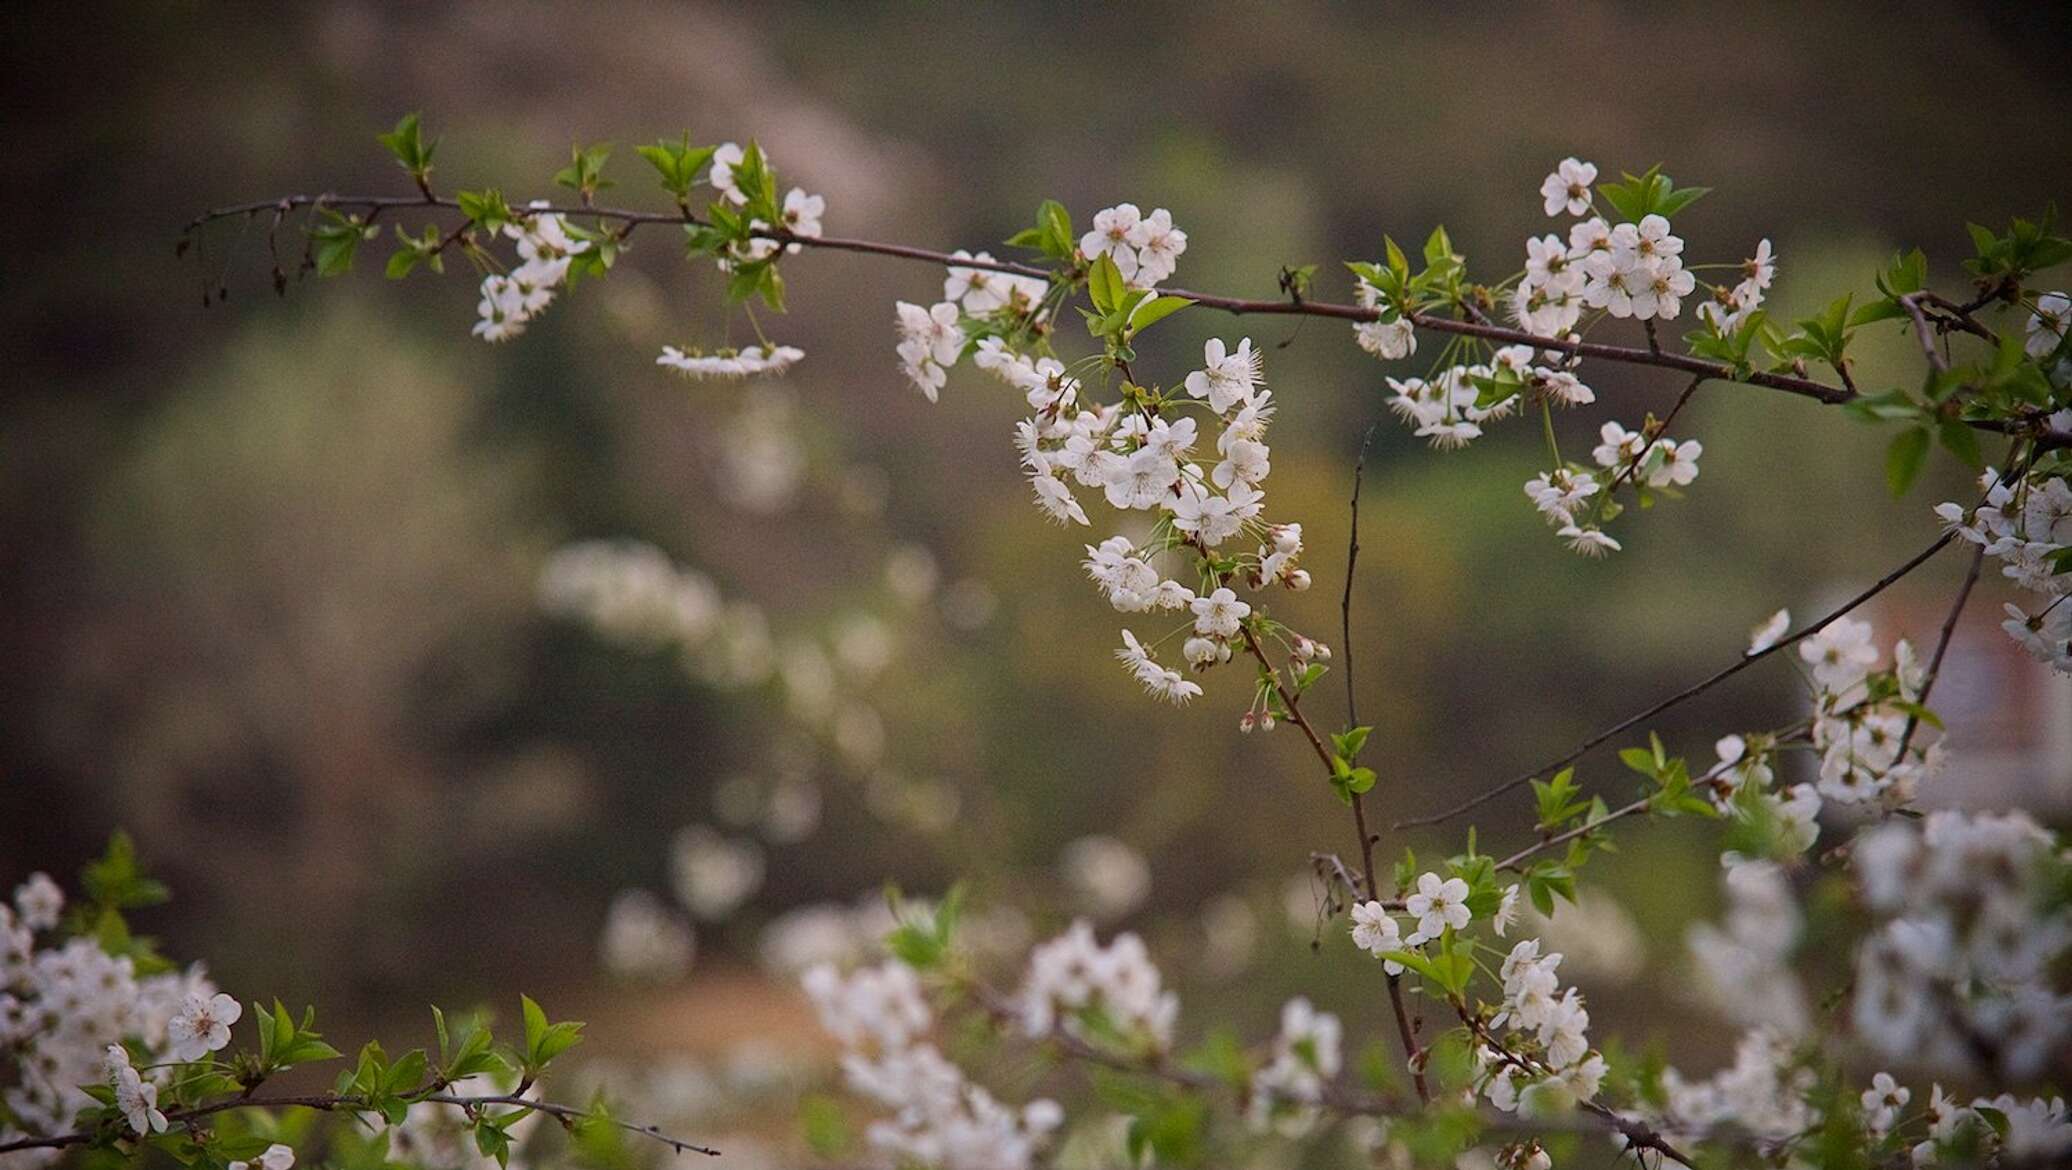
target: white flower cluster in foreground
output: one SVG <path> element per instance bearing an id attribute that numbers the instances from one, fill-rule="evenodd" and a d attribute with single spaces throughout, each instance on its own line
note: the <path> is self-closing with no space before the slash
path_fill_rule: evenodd
<path id="1" fill-rule="evenodd" d="M 1816 1122 L 1818 1115 L 1806 1099 L 1818 1078 L 1795 1059 L 1793 1038 L 1775 1031 L 1757 1028 L 1744 1034 L 1736 1047 L 1734 1064 L 1705 1080 L 1688 1081 L 1674 1067 L 1664 1072 L 1663 1084 L 1667 1100 L 1665 1116 L 1656 1120 L 1675 1135 L 1695 1137 L 1733 1125 L 1755 1136 L 1780 1141 L 1799 1135 Z"/>
<path id="2" fill-rule="evenodd" d="M 1730 1020 L 1745 1027 L 1764 1027 L 1788 1038 L 1804 1035 L 1811 1019 L 1803 985 L 1789 961 L 1803 931 L 1803 917 L 1783 866 L 1773 861 L 1737 859 L 1722 874 L 1729 907 L 1723 924 L 1697 923 L 1688 931 L 1687 942 L 1699 983 L 1709 999 Z"/>
<path id="3" fill-rule="evenodd" d="M 59 886 L 39 872 L 16 889 L 12 907 L 0 902 L 0 1053 L 5 1053 L 0 1096 L 8 1121 L 0 1124 L 0 1140 L 23 1133 L 51 1134 L 67 1132 L 80 1110 L 95 1104 L 80 1085 L 110 1084 L 132 1133 L 162 1132 L 167 1124 L 158 1102 L 177 1061 L 196 1059 L 223 1048 L 241 1007 L 233 998 L 218 994 L 198 964 L 184 971 L 139 975 L 131 957 L 111 955 L 89 938 L 37 942 L 56 928 L 65 902 Z M 56 1160 L 61 1150 L 26 1150 L 9 1156 L 20 1166 L 40 1166 Z"/>
<path id="4" fill-rule="evenodd" d="M 735 379 L 767 374 L 772 375 L 782 374 L 804 357 L 803 350 L 790 346 L 756 345 L 737 350 L 722 349 L 709 354 L 693 349 L 688 351 L 675 346 L 665 346 L 655 363 L 695 379 Z"/>
<path id="5" fill-rule="evenodd" d="M 1673 320 L 1700 283 L 1683 264 L 1684 243 L 1662 214 L 1647 214 L 1637 222 L 1614 223 L 1595 213 L 1597 166 L 1569 157 L 1548 175 L 1540 190 L 1548 215 L 1582 215 L 1564 238 L 1554 234 L 1527 239 L 1525 272 L 1507 295 L 1509 312 L 1519 328 L 1548 341 L 1573 344 L 1605 317 Z M 1581 354 L 1562 348 L 1473 342 L 1467 352 L 1487 360 L 1459 361 L 1459 347 L 1449 347 L 1441 365 L 1421 377 L 1389 377 L 1391 409 L 1434 447 L 1457 450 L 1483 435 L 1487 425 L 1530 406 L 1577 406 L 1595 402 L 1595 393 L 1577 374 Z M 1621 548 L 1602 527 L 1622 510 L 1612 497 L 1621 486 L 1659 490 L 1686 487 L 1696 478 L 1701 443 L 1669 439 L 1652 420 L 1636 432 L 1606 422 L 1591 465 L 1563 461 L 1524 484 L 1527 497 L 1573 551 L 1597 557 Z M 1721 335 L 1735 332 L 1760 305 L 1775 276 L 1775 257 L 1766 239 L 1741 266 L 1742 278 L 1733 288 L 1715 287 L 1699 315 Z M 1356 325 L 1359 346 L 1384 361 L 1408 358 L 1418 349 L 1412 319 L 1363 276 L 1355 282 L 1357 302 L 1390 318 Z"/>
<path id="6" fill-rule="evenodd" d="M 506 1170 L 495 1157 L 480 1152 L 464 1111 L 459 1107 L 422 1101 L 409 1106 L 402 1123 L 388 1127 L 388 1155 L 392 1162 L 434 1170 Z M 509 1166 L 520 1167 L 526 1162 L 521 1150 L 526 1136 L 537 1127 L 542 1115 L 536 1112 L 512 1122 L 510 1131 L 514 1144 Z M 508 1090 L 509 1085 L 497 1085 L 484 1075 L 457 1080 L 449 1090 L 457 1094 L 489 1094 Z M 264 1170 L 279 1170 L 269 1165 Z"/>
<path id="7" fill-rule="evenodd" d="M 1298 997 L 1284 1003 L 1279 1031 L 1273 1043 L 1271 1060 L 1252 1075 L 1248 1097 L 1248 1122 L 1256 1132 L 1272 1129 L 1287 1137 L 1302 1137 L 1311 1131 L 1321 1114 L 1318 1104 L 1342 1068 L 1342 1027 L 1337 1015 L 1317 1011 L 1306 997 Z"/>
<path id="8" fill-rule="evenodd" d="M 782 225 L 773 225 L 760 219 L 751 220 L 749 225 L 752 231 L 784 231 L 801 238 L 819 238 L 823 233 L 821 221 L 825 211 L 824 197 L 807 194 L 802 188 L 794 187 L 785 194 L 781 209 Z M 750 201 L 750 194 L 742 189 L 736 171 L 746 161 L 747 153 L 737 142 L 726 142 L 715 149 L 708 174 L 708 183 L 725 201 L 738 207 L 746 206 Z M 759 236 L 733 246 L 728 255 L 718 259 L 722 271 L 731 271 L 739 265 L 767 260 L 776 254 L 779 244 L 777 240 Z M 784 246 L 788 254 L 801 251 L 801 244 L 791 243 Z"/>
<path id="9" fill-rule="evenodd" d="M 567 220 L 561 215 L 535 210 L 519 222 L 505 226 L 505 234 L 517 241 L 516 249 L 523 263 L 506 274 L 494 273 L 483 278 L 475 335 L 493 343 L 520 335 L 529 321 L 548 307 L 567 278 L 572 258 L 593 248 L 592 240 L 570 236 Z M 534 209 L 546 207 L 545 202 L 535 202 Z"/>
<path id="10" fill-rule="evenodd" d="M 910 380 L 934 401 L 952 368 L 968 349 L 975 365 L 1022 392 L 1034 414 L 1016 427 L 1016 439 L 1038 508 L 1057 522 L 1090 525 L 1089 516 L 1074 488 L 1091 490 L 1118 512 L 1145 512 L 1153 532 L 1142 545 L 1122 535 L 1088 547 L 1087 571 L 1117 610 L 1127 613 L 1162 611 L 1191 614 L 1193 620 L 1148 645 L 1126 629 L 1118 657 L 1151 694 L 1180 703 L 1201 694 L 1201 687 L 1154 657 L 1160 642 L 1178 636 L 1188 664 L 1199 671 L 1229 659 L 1254 610 L 1231 586 L 1307 588 L 1309 576 L 1297 563 L 1302 550 L 1300 526 L 1264 522 L 1262 485 L 1272 467 L 1265 433 L 1275 408 L 1263 379 L 1261 355 L 1246 338 L 1233 347 L 1216 338 L 1205 345 L 1203 366 L 1183 379 L 1185 398 L 1173 395 L 1160 406 L 1092 403 L 1082 380 L 1057 358 L 1020 349 L 1014 338 L 1027 329 L 1045 296 L 1037 280 L 955 266 L 941 302 L 929 307 L 903 301 L 897 305 L 898 356 Z M 1169 276 L 1186 239 L 1162 209 L 1146 219 L 1128 203 L 1102 212 L 1080 246 L 1088 254 L 1113 256 L 1124 276 L 1144 282 Z M 1213 552 L 1246 535 L 1257 541 L 1255 553 L 1238 553 L 1234 570 L 1207 572 Z M 1184 549 L 1190 580 L 1168 577 L 1156 564 L 1162 555 Z M 1327 651 L 1304 638 L 1289 648 L 1309 647 L 1320 656 Z"/>
<path id="11" fill-rule="evenodd" d="M 1981 1068 L 2017 1080 L 2039 1075 L 2072 1035 L 2072 998 L 2062 986 L 2067 958 L 2072 956 L 2072 915 L 2059 892 L 2069 861 L 2050 835 L 2021 812 L 1977 815 L 1939 810 L 1918 823 L 1892 821 L 1864 832 L 1854 844 L 1853 862 L 1864 900 L 1878 920 L 1875 932 L 1858 951 L 1852 1017 L 1857 1034 L 1885 1055 L 1958 1069 Z"/>
<path id="12" fill-rule="evenodd" d="M 1940 742 L 1924 747 L 1925 731 L 1914 719 L 1925 678 L 1925 667 L 1906 640 L 1895 643 L 1891 668 L 1876 670 L 1880 657 L 1870 624 L 1843 617 L 1798 644 L 1799 655 L 1810 670 L 1814 699 L 1811 743 L 1821 754 L 1818 789 L 1823 798 L 1841 804 L 1891 809 L 1912 803 L 1921 781 L 1937 773 L 1945 755 Z M 1910 724 L 1916 733 L 1911 741 L 1906 739 Z"/>
<path id="13" fill-rule="evenodd" d="M 1991 468 L 1979 480 L 1986 493 L 1984 502 L 1972 509 L 1951 501 L 1936 505 L 1936 514 L 1961 538 L 1979 546 L 2001 563 L 2003 575 L 2037 598 L 2025 607 L 2007 603 L 2003 627 L 2028 654 L 2060 671 L 2072 672 L 2072 606 L 2065 602 L 2072 594 L 2072 565 L 2056 559 L 2072 546 L 2072 486 L 2065 478 L 2017 479 L 2008 484 Z M 2072 430 L 2072 411 L 2060 411 L 2049 419 L 2054 430 Z"/>
<path id="14" fill-rule="evenodd" d="M 904 964 L 890 961 L 843 975 L 830 965 L 808 970 L 802 983 L 828 1033 L 843 1045 L 842 1067 L 848 1088 L 892 1111 L 891 1117 L 872 1122 L 867 1134 L 872 1147 L 901 1164 L 967 1167 L 977 1170 L 1026 1170 L 1064 1119 L 1061 1108 L 1050 1100 L 1037 1100 L 1018 1108 L 998 1102 L 986 1089 L 973 1083 L 926 1038 L 934 1022 L 915 971 Z"/>
<path id="15" fill-rule="evenodd" d="M 1502 1052 L 1485 1045 L 1478 1054 L 1485 1076 L 1481 1089 L 1493 1106 L 1508 1112 L 1523 1108 L 1537 1115 L 1545 1108 L 1560 1108 L 1562 1102 L 1594 1100 L 1608 1068 L 1602 1055 L 1591 1048 L 1586 1034 L 1590 1018 L 1579 991 L 1572 986 L 1562 991 L 1555 973 L 1563 957 L 1559 953 L 1541 954 L 1538 938 L 1515 943 L 1499 970 L 1505 996 L 1499 1013 L 1491 1022 L 1491 1028 L 1506 1028 L 1511 1034 Z"/>
<path id="16" fill-rule="evenodd" d="M 1164 990 L 1162 978 L 1141 938 L 1133 933 L 1118 934 L 1105 948 L 1097 940 L 1090 924 L 1081 919 L 1059 936 L 1035 947 L 1030 953 L 1024 981 L 1014 1000 L 1024 1033 L 1035 1039 L 1060 1031 L 1083 1039 L 1093 1035 L 1119 1036 L 1161 1051 L 1169 1045 L 1178 1011 L 1177 994 Z"/>
<path id="17" fill-rule="evenodd" d="M 1915 1094 L 1888 1072 L 1879 1071 L 1858 1098 L 1863 1123 L 1874 1141 L 1905 1125 L 1920 1124 L 1920 1138 L 1905 1153 L 1916 1167 L 1956 1164 L 1995 1165 L 2003 1159 L 2021 1165 L 2048 1165 L 2072 1152 L 2072 1125 L 2062 1098 L 1977 1097 L 1967 1106 L 1947 1095 L 1939 1083 L 1933 1084 L 1924 1110 L 1908 1111 Z M 1769 1145 L 1792 1142 L 1823 1124 L 1823 1112 L 1813 1101 L 1819 1077 L 1791 1036 L 1760 1027 L 1742 1035 L 1732 1065 L 1703 1080 L 1689 1080 L 1672 1067 L 1662 1075 L 1667 1107 L 1648 1119 L 1675 1140 L 1690 1143 L 1727 1131 L 1739 1130 Z M 1967 1151 L 1966 1161 L 1951 1164 L 1948 1153 Z"/>
<path id="18" fill-rule="evenodd" d="M 1174 226 L 1170 211 L 1159 207 L 1146 217 L 1134 203 L 1123 203 L 1095 214 L 1092 229 L 1080 237 L 1079 250 L 1087 261 L 1106 255 L 1114 262 L 1123 279 L 1135 288 L 1151 288 L 1175 274 L 1178 257 L 1186 250 L 1188 239 L 1186 232 Z"/>
<path id="19" fill-rule="evenodd" d="M 1723 336 L 1735 333 L 1762 304 L 1775 275 L 1775 259 L 1770 241 L 1764 238 L 1758 245 L 1754 255 L 1744 261 L 1742 267 L 1743 279 L 1730 289 L 1720 285 L 1714 288 L 1712 297 L 1698 306 L 1697 315 Z"/>

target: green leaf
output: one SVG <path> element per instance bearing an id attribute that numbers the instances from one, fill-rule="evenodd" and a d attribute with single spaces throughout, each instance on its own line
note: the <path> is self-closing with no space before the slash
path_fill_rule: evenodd
<path id="1" fill-rule="evenodd" d="M 499 231 L 504 226 L 515 221 L 516 217 L 499 189 L 487 189 L 479 192 L 460 191 L 457 195 L 457 201 L 462 212 L 476 225 L 485 231 L 492 233 Z"/>
<path id="2" fill-rule="evenodd" d="M 1370 726 L 1358 726 L 1343 732 L 1333 734 L 1333 741 L 1339 755 L 1344 757 L 1349 761 L 1357 757 L 1374 729 Z"/>
<path id="3" fill-rule="evenodd" d="M 837 1100 L 824 1094 L 813 1094 L 801 1099 L 799 1106 L 800 1127 L 807 1144 L 822 1159 L 836 1159 L 845 1153 L 851 1145 L 851 1136 L 845 1113 Z"/>
<path id="4" fill-rule="evenodd" d="M 687 131 L 677 143 L 661 140 L 654 145 L 637 147 L 635 151 L 655 169 L 661 186 L 681 204 L 687 203 L 692 189 L 705 173 L 716 147 L 691 147 L 689 135 Z"/>
<path id="5" fill-rule="evenodd" d="M 1937 433 L 1942 446 L 1974 470 L 1984 468 L 1984 458 L 1975 429 L 1956 419 L 1943 419 L 1938 424 Z"/>
<path id="6" fill-rule="evenodd" d="M 378 136 L 378 140 L 396 159 L 401 167 L 421 184 L 425 181 L 432 169 L 432 158 L 438 144 L 436 139 L 429 143 L 423 139 L 420 113 L 412 112 L 401 118 L 392 131 Z"/>
<path id="7" fill-rule="evenodd" d="M 1888 448 L 1885 463 L 1885 473 L 1888 486 L 1895 497 L 1904 495 L 1914 482 L 1923 468 L 1930 443 L 1930 432 L 1924 428 L 1911 428 L 1897 435 Z"/>
<path id="8" fill-rule="evenodd" d="M 1636 222 L 1645 215 L 1646 193 L 1637 183 L 1600 182 L 1596 192 L 1609 203 L 1624 222 Z"/>
<path id="9" fill-rule="evenodd" d="M 1394 274 L 1399 282 L 1408 278 L 1409 271 L 1407 259 L 1402 250 L 1391 237 L 1384 237 L 1387 266 L 1390 272 Z"/>
<path id="10" fill-rule="evenodd" d="M 1188 298 L 1170 295 L 1163 295 L 1142 301 L 1130 312 L 1129 323 L 1132 334 L 1140 333 L 1155 323 L 1195 303 Z"/>
<path id="11" fill-rule="evenodd" d="M 1037 214 L 1037 227 L 1040 234 L 1041 247 L 1046 254 L 1059 259 L 1069 259 L 1073 254 L 1076 242 L 1069 211 L 1059 201 L 1047 199 L 1039 206 Z"/>
<path id="12" fill-rule="evenodd" d="M 1622 749 L 1619 753 L 1620 760 L 1632 770 L 1650 778 L 1655 777 L 1657 770 L 1655 754 L 1648 749 L 1636 747 Z"/>
<path id="13" fill-rule="evenodd" d="M 1395 962 L 1409 970 L 1435 982 L 1443 984 L 1443 979 L 1439 971 L 1429 959 L 1419 952 L 1407 950 L 1384 951 L 1379 957 L 1383 960 Z"/>
<path id="14" fill-rule="evenodd" d="M 1653 213 L 1660 214 L 1667 218 L 1672 218 L 1679 212 L 1710 192 L 1711 188 L 1697 187 L 1686 187 L 1666 192 L 1656 202 L 1652 209 Z"/>
<path id="15" fill-rule="evenodd" d="M 587 200 L 599 190 L 613 186 L 613 182 L 602 177 L 602 170 L 611 150 L 610 144 L 606 143 L 587 148 L 571 147 L 571 164 L 555 174 L 555 183 L 577 191 Z"/>
<path id="16" fill-rule="evenodd" d="M 425 1051 L 421 1049 L 412 1049 L 399 1058 L 390 1066 L 384 1079 L 383 1089 L 390 1095 L 406 1094 L 420 1088 L 425 1082 L 428 1063 Z"/>
<path id="17" fill-rule="evenodd" d="M 1896 389 L 1853 399 L 1843 406 L 1844 412 L 1861 421 L 1874 422 L 1919 420 L 1924 416 L 1924 409 L 1905 392 Z"/>
<path id="18" fill-rule="evenodd" d="M 536 1073 L 556 1057 L 580 1042 L 581 1023 L 569 1021 L 550 1023 L 541 1007 L 528 996 L 520 995 L 525 1028 L 525 1062 L 528 1071 Z"/>
<path id="19" fill-rule="evenodd" d="M 1424 244 L 1423 255 L 1428 270 L 1435 268 L 1446 268 L 1458 263 L 1460 258 L 1453 250 L 1448 234 L 1444 226 L 1435 226 Z"/>
<path id="20" fill-rule="evenodd" d="M 107 848 L 99 859 L 86 865 L 81 871 L 81 885 L 91 901 L 98 906 L 115 909 L 131 909 L 160 904 L 170 899 L 170 892 L 163 883 L 147 877 L 138 860 L 133 840 L 126 831 L 118 829 L 111 834 Z"/>
<path id="21" fill-rule="evenodd" d="M 1096 309 L 1103 314 L 1115 312 L 1125 292 L 1124 282 L 1115 263 L 1109 255 L 1103 253 L 1094 262 L 1089 273 L 1088 284 L 1089 295 Z"/>
<path id="22" fill-rule="evenodd" d="M 537 1049 L 549 1025 L 548 1019 L 541 1007 L 527 995 L 521 994 L 521 1009 L 524 1027 L 525 1048 L 529 1054 Z"/>

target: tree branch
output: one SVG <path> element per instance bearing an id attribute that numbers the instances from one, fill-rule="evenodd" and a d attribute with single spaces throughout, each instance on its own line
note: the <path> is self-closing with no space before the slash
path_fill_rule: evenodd
<path id="1" fill-rule="evenodd" d="M 1945 534 L 1834 611 L 1763 650 L 1745 655 L 1712 675 L 1600 731 L 1563 756 L 1495 786 L 1441 812 L 1394 822 L 1391 828 L 1399 830 L 1441 823 L 1478 807 L 1537 778 L 1572 764 L 1606 741 L 1659 714 L 1701 694 L 1743 670 L 1823 630 L 1908 575 L 1953 541 L 1954 533 Z"/>
<path id="2" fill-rule="evenodd" d="M 458 1095 L 445 1093 L 429 1093 L 409 1099 L 474 1110 L 492 1104 L 528 1109 L 557 1118 L 565 1124 L 591 1119 L 604 1120 L 622 1129 L 656 1140 L 678 1153 L 691 1152 L 718 1157 L 719 1151 L 664 1134 L 658 1127 L 639 1125 L 578 1108 L 526 1097 L 521 1094 Z M 168 1125 L 186 1123 L 226 1111 L 245 1108 L 307 1108 L 322 1111 L 365 1112 L 369 1107 L 363 1098 L 328 1093 L 322 1094 L 264 1097 L 240 1096 L 165 1114 Z M 60 1135 L 21 1138 L 0 1143 L 0 1154 L 33 1149 L 59 1149 L 89 1144 L 103 1136 L 102 1131 L 78 1131 Z"/>

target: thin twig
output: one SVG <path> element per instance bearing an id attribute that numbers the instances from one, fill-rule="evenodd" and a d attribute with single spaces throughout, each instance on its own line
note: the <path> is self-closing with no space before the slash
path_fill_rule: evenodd
<path id="1" fill-rule="evenodd" d="M 1610 499 L 1622 485 L 1634 481 L 1641 466 L 1646 458 L 1648 447 L 1667 433 L 1669 427 L 1702 384 L 1709 379 L 1700 374 L 1690 381 L 1674 403 L 1670 411 L 1651 428 L 1643 428 L 1644 444 L 1639 453 L 1625 465 L 1609 484 L 1605 492 L 1605 498 Z"/>
<path id="2" fill-rule="evenodd" d="M 1976 548 L 1965 578 L 1947 614 L 1939 633 L 1938 640 L 1923 680 L 1921 691 L 1914 699 L 1918 707 L 1925 707 L 1936 682 L 1957 623 L 1981 574 L 1986 547 L 1981 545 Z M 1894 759 L 1903 761 L 1919 721 L 1919 709 L 1910 713 Z"/>
<path id="3" fill-rule="evenodd" d="M 1353 665 L 1353 646 L 1350 623 L 1355 567 L 1359 551 L 1359 508 L 1365 461 L 1378 424 L 1371 424 L 1364 434 L 1355 465 L 1351 497 L 1347 561 L 1341 607 L 1341 643 L 1342 667 L 1345 677 L 1348 726 L 1358 726 Z"/>
<path id="4" fill-rule="evenodd" d="M 1395 822 L 1391 828 L 1398 830 L 1441 823 L 1478 807 L 1537 778 L 1574 763 L 1602 743 L 1714 687 L 1742 670 L 1814 635 L 1890 587 L 1938 553 L 1954 539 L 1953 533 L 1946 533 L 1834 611 L 1763 650 L 1745 655 L 1712 675 L 1604 729 L 1564 755 L 1533 770 L 1507 780 L 1441 812 Z"/>
<path id="5" fill-rule="evenodd" d="M 1349 506 L 1349 526 L 1347 563 L 1341 607 L 1341 650 L 1346 689 L 1348 727 L 1359 726 L 1355 693 L 1350 616 L 1358 550 L 1359 506 L 1366 457 L 1378 424 L 1372 424 L 1364 434 L 1355 468 Z M 1394 1019 L 1418 1096 L 1423 1102 L 1430 1100 L 1423 1055 L 1409 1018 L 1399 975 L 1385 974 Z M 1365 813 L 1363 793 L 1351 793 L 1350 803 L 1358 836 L 1367 900 L 1380 901 L 1378 878 L 1373 858 L 1376 836 L 1370 831 Z"/>
<path id="6" fill-rule="evenodd" d="M 1919 293 L 1907 293 L 1898 298 L 1899 303 L 1911 317 L 1917 337 L 1925 358 L 1938 372 L 1947 373 L 1950 367 L 1948 360 L 1935 344 L 1935 336 L 1918 302 Z"/>

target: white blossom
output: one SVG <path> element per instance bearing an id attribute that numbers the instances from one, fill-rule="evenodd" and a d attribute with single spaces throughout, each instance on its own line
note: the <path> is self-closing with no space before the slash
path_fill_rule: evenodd
<path id="1" fill-rule="evenodd" d="M 1546 214 L 1551 217 L 1566 213 L 1573 215 L 1583 215 L 1590 209 L 1592 198 L 1590 189 L 1597 179 L 1598 171 L 1595 165 L 1570 157 L 1561 161 L 1553 172 L 1547 175 L 1540 188 Z"/>
<path id="2" fill-rule="evenodd" d="M 205 995 L 197 993 L 186 996 L 166 1027 L 172 1059 L 184 1061 L 198 1060 L 207 1054 L 221 1049 L 229 1043 L 230 1027 L 242 1016 L 242 1005 L 228 994 Z"/>

